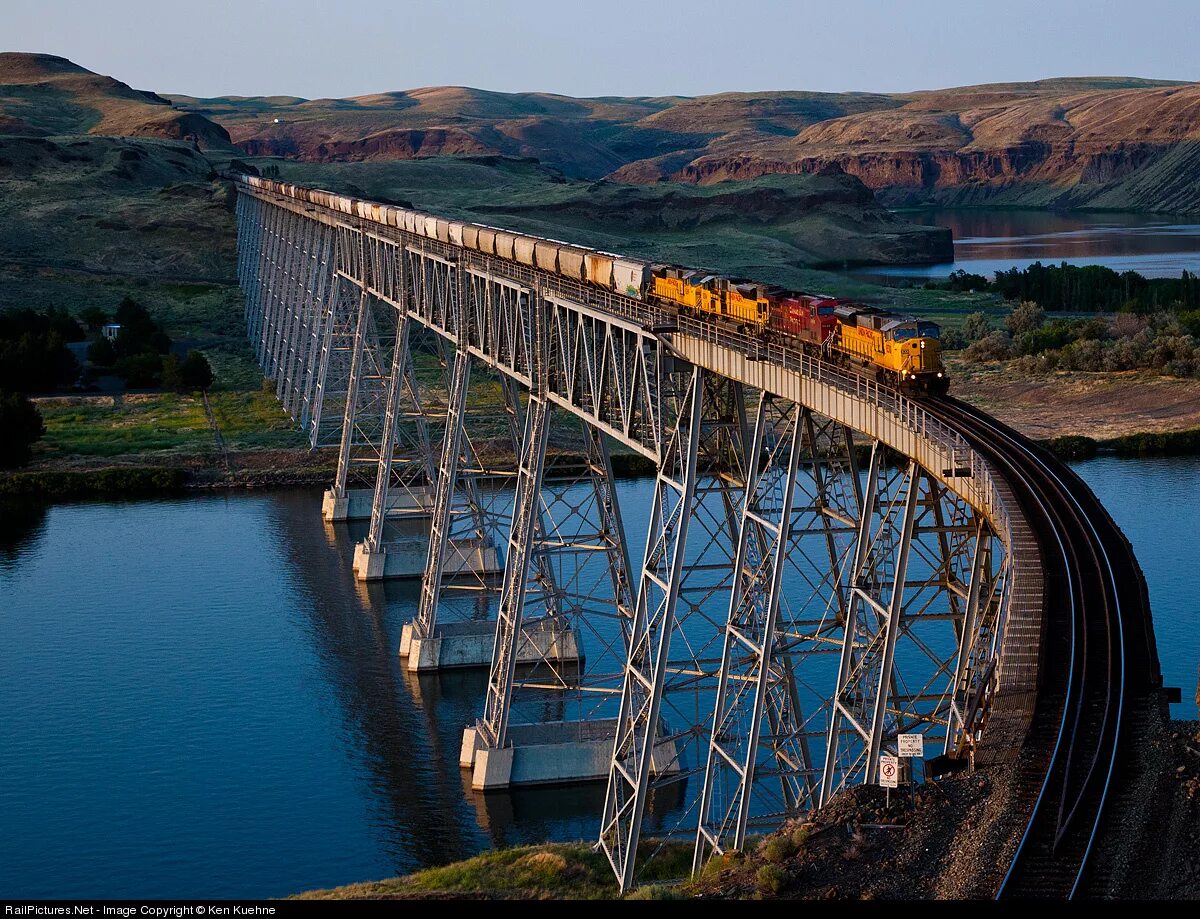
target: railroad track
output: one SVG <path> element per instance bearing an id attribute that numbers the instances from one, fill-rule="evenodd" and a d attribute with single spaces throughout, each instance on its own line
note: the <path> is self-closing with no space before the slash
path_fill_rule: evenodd
<path id="1" fill-rule="evenodd" d="M 1041 544 L 1046 581 L 1042 676 L 1030 731 L 1020 756 L 1017 793 L 1033 799 L 1032 814 L 997 896 L 1005 899 L 1069 898 L 1080 892 L 1116 773 L 1122 762 L 1130 703 L 1161 684 L 1144 579 L 1127 540 L 1083 481 L 1037 445 L 976 409 L 949 397 L 925 402 L 927 408 L 960 431 L 1004 476 L 1016 493 Z"/>

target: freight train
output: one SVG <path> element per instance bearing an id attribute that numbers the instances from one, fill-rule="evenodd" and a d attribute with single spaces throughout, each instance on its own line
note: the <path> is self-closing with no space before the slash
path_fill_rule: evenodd
<path id="1" fill-rule="evenodd" d="M 285 196 L 431 239 L 533 267 L 721 325 L 762 342 L 788 345 L 850 368 L 908 393 L 944 394 L 950 383 L 940 353 L 940 329 L 935 323 L 828 296 L 809 294 L 671 265 L 652 264 L 578 246 L 481 225 L 434 217 L 411 210 L 239 173 L 231 178 L 261 192 Z"/>

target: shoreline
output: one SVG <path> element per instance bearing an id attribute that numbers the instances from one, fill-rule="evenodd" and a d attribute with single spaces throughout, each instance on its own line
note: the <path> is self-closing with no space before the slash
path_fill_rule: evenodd
<path id="1" fill-rule="evenodd" d="M 0 472 L 0 499 L 12 498 L 41 500 L 50 502 L 95 499 L 145 498 L 212 492 L 326 487 L 332 479 L 336 468 L 324 461 L 320 451 L 302 451 L 300 455 L 311 461 L 265 467 L 250 466 L 228 469 L 213 463 L 211 454 L 187 454 L 170 464 L 155 463 L 148 457 L 141 462 L 117 463 L 90 468 L 50 467 Z M 1200 456 L 1200 428 L 1169 432 L 1144 432 L 1097 439 L 1080 435 L 1063 435 L 1035 440 L 1057 457 L 1070 462 L 1108 456 L 1123 459 Z M 653 464 L 638 454 L 616 454 L 612 456 L 616 479 L 642 478 L 654 475 Z M 559 454 L 569 462 L 576 458 L 572 453 Z M 269 456 L 279 458 L 279 451 L 270 451 Z M 506 467 L 512 464 L 501 459 L 499 465 Z M 255 458 L 251 452 L 240 459 Z"/>

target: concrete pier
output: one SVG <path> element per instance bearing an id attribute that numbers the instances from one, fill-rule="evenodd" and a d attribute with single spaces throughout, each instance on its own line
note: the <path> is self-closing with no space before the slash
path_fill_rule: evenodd
<path id="1" fill-rule="evenodd" d="M 599 719 L 587 721 L 564 721 L 511 725 L 508 730 L 508 747 L 489 749 L 475 726 L 464 729 L 459 765 L 472 771 L 470 784 L 474 790 L 485 791 L 504 789 L 512 785 L 540 785 L 600 781 L 608 778 L 617 719 Z M 655 745 L 651 768 L 655 775 L 678 771 L 677 748 L 674 740 L 664 740 Z"/>
<path id="2" fill-rule="evenodd" d="M 402 627 L 400 656 L 406 659 L 406 670 L 417 672 L 472 667 L 490 667 L 494 645 L 496 622 L 486 620 L 438 624 L 429 638 L 414 636 L 411 623 Z M 533 665 L 548 661 L 559 664 L 578 663 L 581 655 L 581 638 L 578 628 L 558 628 L 553 622 L 546 620 L 539 628 L 525 630 L 517 654 L 517 665 Z"/>
<path id="3" fill-rule="evenodd" d="M 427 536 L 413 536 L 389 543 L 372 552 L 364 541 L 355 546 L 353 569 L 358 580 L 367 581 L 388 578 L 420 578 L 424 573 L 430 541 Z M 495 545 L 474 540 L 458 540 L 447 543 L 447 556 L 443 563 L 443 573 L 446 578 L 460 577 L 468 574 L 498 577 L 503 574 L 503 564 Z"/>
<path id="4" fill-rule="evenodd" d="M 344 497 L 338 497 L 333 489 L 327 489 L 323 495 L 322 510 L 323 519 L 329 522 L 371 519 L 374 492 L 370 489 L 348 489 Z M 410 515 L 415 519 L 428 519 L 433 502 L 433 489 L 429 487 L 421 487 L 408 490 L 397 488 L 388 491 L 387 510 L 394 513 Z"/>

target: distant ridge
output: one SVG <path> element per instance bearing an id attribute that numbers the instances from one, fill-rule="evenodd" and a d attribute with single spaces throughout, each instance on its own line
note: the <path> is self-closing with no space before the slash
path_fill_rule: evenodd
<path id="1" fill-rule="evenodd" d="M 180 110 L 168 100 L 152 92 L 136 90 L 113 78 L 96 74 L 64 58 L 52 55 L 0 52 L 0 133 L 39 136 L 78 134 L 149 137 L 176 140 L 194 140 L 202 149 L 229 149 L 230 141 L 227 131 L 201 114 Z"/>
<path id="2" fill-rule="evenodd" d="M 669 181 L 703 185 L 775 174 L 819 173 L 835 167 L 862 180 L 886 205 L 1004 205 L 1200 211 L 1200 185 L 1192 171 L 1200 151 L 1200 84 L 1120 76 L 1057 77 L 1023 83 L 999 83 L 899 93 L 778 91 L 725 93 L 696 97 L 571 97 L 549 93 L 504 93 L 458 86 L 427 87 L 340 99 L 245 96 L 202 98 L 142 92 L 52 55 L 0 54 L 0 134 L 90 133 L 195 139 L 205 149 L 236 145 L 245 155 L 281 157 L 315 163 L 405 160 L 448 155 L 532 158 L 568 177 L 645 184 Z"/>

